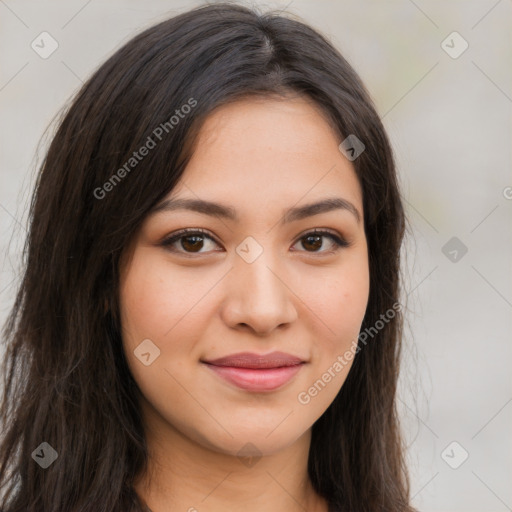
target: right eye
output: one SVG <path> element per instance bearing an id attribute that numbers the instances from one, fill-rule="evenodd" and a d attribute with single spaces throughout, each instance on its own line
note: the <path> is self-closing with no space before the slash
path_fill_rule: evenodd
<path id="1" fill-rule="evenodd" d="M 187 228 L 172 234 L 163 241 L 162 241 L 161 245 L 171 252 L 187 255 L 198 254 L 203 254 L 209 251 L 201 251 L 204 247 L 204 240 L 207 239 L 218 245 L 212 237 L 205 230 L 192 228 Z"/>

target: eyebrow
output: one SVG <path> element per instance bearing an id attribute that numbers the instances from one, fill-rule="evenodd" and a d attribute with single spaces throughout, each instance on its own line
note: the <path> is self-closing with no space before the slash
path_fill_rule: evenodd
<path id="1" fill-rule="evenodd" d="M 150 213 L 150 216 L 160 212 L 164 212 L 180 210 L 188 210 L 203 214 L 238 222 L 239 219 L 235 209 L 229 206 L 205 200 L 188 198 L 178 198 L 174 199 L 167 199 L 158 204 Z M 356 219 L 358 223 L 361 221 L 361 215 L 355 206 L 350 202 L 345 199 L 337 197 L 332 197 L 316 202 L 297 207 L 293 207 L 283 212 L 281 224 L 289 223 L 295 221 L 301 220 L 308 217 L 336 210 L 344 210 L 350 212 Z"/>

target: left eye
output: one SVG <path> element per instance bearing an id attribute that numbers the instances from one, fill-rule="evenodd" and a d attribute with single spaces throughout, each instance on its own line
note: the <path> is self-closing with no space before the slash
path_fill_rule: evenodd
<path id="1" fill-rule="evenodd" d="M 308 252 L 319 252 L 329 254 L 331 254 L 337 251 L 343 247 L 348 247 L 350 244 L 343 238 L 333 233 L 326 231 L 312 231 L 302 236 L 297 243 L 302 240 L 302 246 L 305 247 L 307 246 L 312 247 L 315 249 L 314 251 L 305 251 Z M 322 239 L 327 238 L 331 240 L 331 246 L 334 247 L 330 250 L 320 251 L 316 250 L 324 245 Z"/>
<path id="2" fill-rule="evenodd" d="M 218 245 L 216 241 L 205 231 L 194 229 L 180 231 L 165 239 L 161 244 L 168 250 L 172 252 L 190 255 L 193 254 L 201 254 L 208 251 L 201 251 L 204 247 L 204 240 L 206 239 Z M 301 242 L 304 249 L 308 247 L 314 249 L 305 251 L 308 252 L 327 254 L 333 253 L 343 247 L 347 247 L 351 244 L 336 234 L 326 231 L 312 231 L 300 237 L 294 245 Z M 323 239 L 328 237 L 331 241 L 332 250 L 319 250 L 324 246 Z M 181 250 L 176 247 L 177 243 L 181 241 Z"/>

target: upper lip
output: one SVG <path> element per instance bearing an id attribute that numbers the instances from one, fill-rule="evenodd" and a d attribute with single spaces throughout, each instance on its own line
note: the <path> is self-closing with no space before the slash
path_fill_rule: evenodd
<path id="1" fill-rule="evenodd" d="M 283 352 L 274 352 L 264 355 L 246 352 L 242 353 L 238 353 L 212 360 L 204 360 L 201 362 L 217 366 L 223 366 L 256 369 L 264 369 L 291 366 L 306 362 L 299 357 Z"/>

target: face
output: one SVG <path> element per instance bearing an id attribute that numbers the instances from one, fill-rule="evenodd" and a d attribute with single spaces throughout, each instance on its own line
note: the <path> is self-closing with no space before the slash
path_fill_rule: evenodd
<path id="1" fill-rule="evenodd" d="M 348 354 L 354 352 L 369 297 L 369 273 L 361 189 L 353 167 L 338 148 L 341 141 L 312 102 L 301 98 L 281 100 L 267 99 L 244 100 L 219 108 L 207 119 L 200 132 L 197 147 L 179 183 L 155 212 L 147 216 L 121 269 L 120 301 L 123 343 L 129 366 L 142 394 L 141 404 L 147 429 L 162 440 L 168 434 L 221 453 L 236 454 L 249 442 L 262 454 L 272 454 L 303 437 L 336 397 L 353 362 Z M 185 200 L 197 202 L 188 209 Z M 222 206 L 208 206 L 205 201 Z"/>

